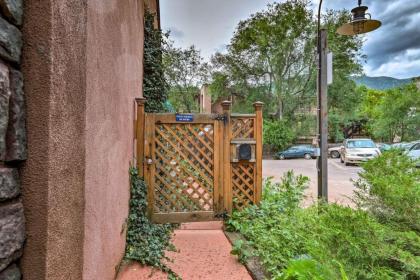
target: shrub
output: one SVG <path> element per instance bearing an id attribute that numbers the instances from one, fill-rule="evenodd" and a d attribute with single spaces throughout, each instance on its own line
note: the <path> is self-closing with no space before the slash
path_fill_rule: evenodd
<path id="1" fill-rule="evenodd" d="M 255 249 L 256 253 L 266 268 L 271 274 L 273 279 L 420 279 L 420 237 L 415 231 L 397 231 L 390 225 L 381 223 L 367 211 L 342 206 L 335 204 L 320 204 L 305 208 L 299 207 L 308 178 L 294 176 L 290 171 L 279 184 L 266 181 L 264 189 L 263 199 L 260 205 L 248 207 L 244 211 L 235 213 L 227 223 L 228 229 L 239 231 Z"/>
<path id="2" fill-rule="evenodd" d="M 281 150 L 286 148 L 292 144 L 296 137 L 291 125 L 286 121 L 281 120 L 277 121 L 264 121 L 263 134 L 264 144 L 270 145 L 276 149 Z"/>
<path id="3" fill-rule="evenodd" d="M 381 223 L 392 223 L 393 225 L 402 229 L 414 230 L 420 233 L 420 169 L 415 167 L 415 162 L 404 154 L 397 150 L 392 150 L 385 153 L 381 156 L 364 164 L 364 170 L 360 175 L 361 178 L 355 184 L 357 188 L 354 201 L 360 209 L 365 209 L 374 215 Z"/>

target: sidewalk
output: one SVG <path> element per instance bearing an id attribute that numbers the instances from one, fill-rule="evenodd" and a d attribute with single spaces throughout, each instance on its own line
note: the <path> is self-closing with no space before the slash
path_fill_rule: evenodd
<path id="1" fill-rule="evenodd" d="M 176 230 L 173 238 L 173 242 L 179 252 L 168 252 L 167 256 L 175 261 L 172 263 L 168 263 L 169 267 L 185 280 L 250 280 L 252 279 L 244 266 L 239 263 L 235 257 L 230 254 L 231 249 L 231 245 L 222 231 L 222 224 L 218 222 L 209 222 L 205 223 L 198 223 L 182 224 L 180 229 Z M 159 271 L 154 271 L 150 268 L 141 266 L 137 264 L 132 265 L 124 268 L 120 274 L 117 280 L 141 280 L 145 279 L 156 280 L 166 280 L 167 276 L 163 273 Z"/>

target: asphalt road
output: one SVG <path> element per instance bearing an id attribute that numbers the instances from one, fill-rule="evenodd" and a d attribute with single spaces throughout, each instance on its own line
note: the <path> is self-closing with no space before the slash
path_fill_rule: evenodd
<path id="1" fill-rule="evenodd" d="M 346 205 L 353 205 L 348 197 L 351 197 L 355 188 L 351 180 L 355 180 L 358 179 L 358 174 L 362 169 L 357 166 L 345 166 L 341 164 L 339 159 L 329 159 L 328 166 L 328 181 L 329 189 L 328 198 L 330 202 L 337 202 Z M 306 194 L 306 204 L 313 202 L 317 196 L 317 179 L 316 160 L 294 159 L 290 160 L 263 160 L 263 177 L 274 177 L 273 181 L 279 181 L 283 174 L 289 170 L 293 170 L 295 174 L 302 174 L 310 178 L 310 184 Z"/>

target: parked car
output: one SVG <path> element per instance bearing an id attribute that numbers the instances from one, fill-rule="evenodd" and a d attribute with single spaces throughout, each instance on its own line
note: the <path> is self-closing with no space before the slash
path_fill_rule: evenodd
<path id="1" fill-rule="evenodd" d="M 332 158 L 339 158 L 340 156 L 340 154 L 341 146 L 336 146 L 338 147 L 332 147 L 328 149 L 328 155 Z"/>
<path id="2" fill-rule="evenodd" d="M 408 156 L 414 160 L 419 160 L 420 158 L 420 142 L 416 142 L 409 150 L 407 153 Z"/>
<path id="3" fill-rule="evenodd" d="M 382 152 L 390 150 L 392 147 L 391 145 L 384 143 L 376 143 L 376 145 L 379 149 Z"/>
<path id="4" fill-rule="evenodd" d="M 300 145 L 296 146 L 293 146 L 284 151 L 277 153 L 275 157 L 282 160 L 286 159 L 295 158 L 300 158 L 311 159 L 315 157 L 315 149 L 313 146 L 309 145 Z"/>
<path id="5" fill-rule="evenodd" d="M 400 142 L 402 143 L 398 143 L 392 144 L 391 148 L 395 149 L 399 149 L 405 151 L 411 150 L 410 149 L 414 144 L 415 143 L 405 142 Z"/>
<path id="6" fill-rule="evenodd" d="M 344 163 L 346 166 L 350 164 L 355 164 L 363 162 L 373 158 L 381 154 L 380 150 L 377 147 L 374 142 L 370 139 L 347 139 L 343 141 L 343 145 L 340 152 L 341 156 L 341 163 Z"/>

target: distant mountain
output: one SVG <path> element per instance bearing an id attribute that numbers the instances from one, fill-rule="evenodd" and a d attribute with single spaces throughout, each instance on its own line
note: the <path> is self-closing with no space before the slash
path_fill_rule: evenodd
<path id="1" fill-rule="evenodd" d="M 403 86 L 410 83 L 412 83 L 411 82 L 413 78 L 403 79 L 398 79 L 390 77 L 383 76 L 377 77 L 362 76 L 358 77 L 354 77 L 353 79 L 356 83 L 358 85 L 363 85 L 369 88 L 380 90 L 382 90 Z"/>

